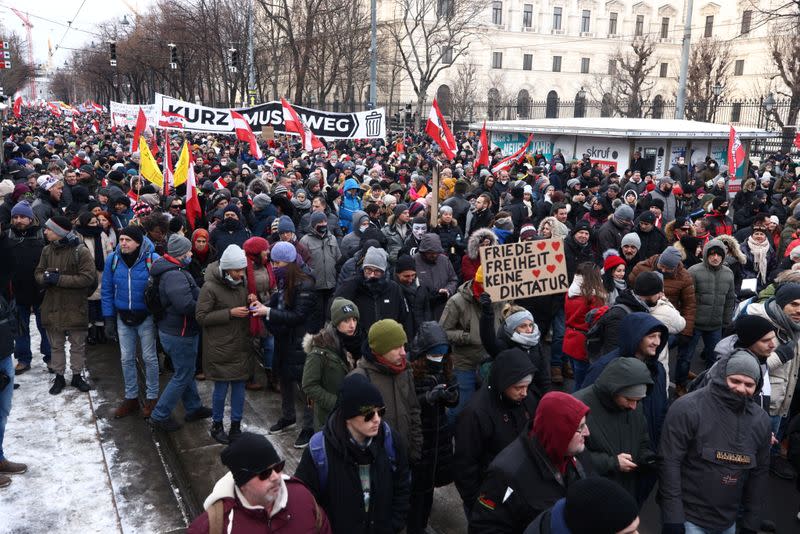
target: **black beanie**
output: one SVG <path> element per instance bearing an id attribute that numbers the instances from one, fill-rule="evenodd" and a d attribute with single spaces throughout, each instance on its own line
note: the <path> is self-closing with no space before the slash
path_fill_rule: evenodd
<path id="1" fill-rule="evenodd" d="M 770 332 L 775 330 L 775 326 L 768 320 L 762 317 L 753 315 L 746 315 L 738 318 L 735 323 L 735 332 L 738 338 L 736 346 L 747 348 L 751 346 Z"/>
<path id="2" fill-rule="evenodd" d="M 66 217 L 57 215 L 50 218 L 50 220 L 54 223 L 59 227 L 63 229 L 67 232 L 71 231 L 73 228 L 71 221 Z"/>
<path id="3" fill-rule="evenodd" d="M 265 471 L 269 467 L 282 461 L 271 443 L 265 436 L 249 432 L 244 432 L 222 451 L 220 457 L 222 462 L 231 472 L 237 486 L 241 487 L 254 477 Z"/>
<path id="4" fill-rule="evenodd" d="M 354 374 L 346 377 L 342 383 L 339 393 L 339 405 L 341 413 L 345 420 L 361 415 L 365 410 L 374 407 L 384 407 L 384 401 L 380 392 L 364 375 L 358 374 Z"/>
<path id="5" fill-rule="evenodd" d="M 518 186 L 511 189 L 511 194 L 512 198 L 518 199 L 522 199 L 524 196 L 524 188 Z"/>
<path id="6" fill-rule="evenodd" d="M 714 210 L 718 210 L 722 204 L 727 200 L 722 197 L 716 197 L 716 195 L 712 201 L 712 207 Z"/>
<path id="7" fill-rule="evenodd" d="M 404 254 L 398 258 L 396 265 L 395 272 L 400 273 L 407 271 L 416 271 L 416 265 L 414 260 L 411 256 Z"/>
<path id="8" fill-rule="evenodd" d="M 647 271 L 640 274 L 636 279 L 634 283 L 634 294 L 641 297 L 647 297 L 655 295 L 663 291 L 663 279 L 659 274 L 651 271 Z"/>
<path id="9" fill-rule="evenodd" d="M 775 294 L 775 302 L 782 308 L 786 305 L 794 300 L 800 299 L 800 283 L 785 283 L 779 287 Z"/>
<path id="10" fill-rule="evenodd" d="M 142 230 L 139 226 L 130 225 L 120 230 L 119 235 L 122 236 L 126 236 L 130 238 L 136 242 L 141 245 L 143 241 L 144 237 Z"/>
<path id="11" fill-rule="evenodd" d="M 572 534 L 615 534 L 630 525 L 638 515 L 638 506 L 633 497 L 618 484 L 606 478 L 597 476 L 579 480 L 569 485 L 567 489 L 564 510 L 564 521 Z"/>

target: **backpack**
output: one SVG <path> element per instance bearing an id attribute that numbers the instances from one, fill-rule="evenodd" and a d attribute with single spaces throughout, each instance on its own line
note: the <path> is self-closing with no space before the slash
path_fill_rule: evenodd
<path id="1" fill-rule="evenodd" d="M 166 308 L 161 301 L 160 296 L 160 280 L 162 275 L 153 276 L 152 273 L 148 278 L 143 297 L 147 311 L 152 315 L 154 321 L 157 323 L 164 319 L 166 315 Z"/>
<path id="2" fill-rule="evenodd" d="M 323 431 L 319 431 L 312 436 L 309 442 L 309 451 L 316 467 L 320 485 L 320 494 L 325 493 L 328 479 L 328 466 L 327 455 Z M 392 471 L 396 471 L 397 467 L 397 457 L 391 429 L 385 421 L 381 423 L 384 431 L 384 446 L 391 465 Z"/>
<path id="3" fill-rule="evenodd" d="M 624 309 L 627 314 L 631 313 L 631 308 L 624 304 L 615 304 L 610 307 L 604 306 L 592 310 L 586 315 L 587 322 L 590 326 L 585 335 L 585 340 L 587 355 L 592 362 L 601 356 L 602 349 L 605 339 L 605 321 L 602 320 L 608 312 L 613 308 L 618 307 Z"/>

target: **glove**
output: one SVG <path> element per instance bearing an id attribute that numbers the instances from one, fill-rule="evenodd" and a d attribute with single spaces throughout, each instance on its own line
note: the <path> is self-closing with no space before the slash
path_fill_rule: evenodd
<path id="1" fill-rule="evenodd" d="M 693 336 L 685 335 L 682 334 L 678 336 L 678 347 L 681 348 L 686 348 L 689 344 L 693 338 Z"/>
<path id="2" fill-rule="evenodd" d="M 673 523 L 671 524 L 664 524 L 662 527 L 662 534 L 685 534 L 685 525 L 678 523 Z"/>
<path id="3" fill-rule="evenodd" d="M 792 341 L 788 343 L 779 345 L 775 350 L 782 363 L 785 363 L 792 360 L 795 356 L 795 345 Z"/>
<path id="4" fill-rule="evenodd" d="M 56 271 L 45 271 L 43 278 L 44 284 L 48 286 L 56 286 L 58 283 L 60 277 L 60 273 Z"/>
<path id="5" fill-rule="evenodd" d="M 487 293 L 483 293 L 479 298 L 480 306 L 481 304 L 481 309 L 484 314 L 488 314 L 493 312 L 491 298 Z"/>
<path id="6" fill-rule="evenodd" d="M 117 330 L 116 319 L 113 317 L 107 317 L 104 321 L 104 329 L 105 335 L 108 339 L 113 340 L 117 340 Z"/>
<path id="7" fill-rule="evenodd" d="M 451 404 L 457 402 L 459 397 L 459 391 L 457 387 L 453 387 L 452 389 L 445 389 L 445 394 L 443 399 L 445 403 Z"/>
<path id="8" fill-rule="evenodd" d="M 444 399 L 444 398 L 447 393 L 445 384 L 438 384 L 433 388 L 425 394 L 425 399 L 428 404 L 433 405 L 440 401 Z"/>

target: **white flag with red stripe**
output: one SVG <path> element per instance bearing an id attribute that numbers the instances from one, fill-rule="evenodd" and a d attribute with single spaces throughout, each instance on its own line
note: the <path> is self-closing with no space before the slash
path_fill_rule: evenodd
<path id="1" fill-rule="evenodd" d="M 213 185 L 214 189 L 219 190 L 227 187 L 229 183 L 224 177 L 219 178 L 213 182 Z M 190 172 L 192 168 L 192 167 L 191 163 L 190 166 Z M 188 182 L 188 177 L 187 180 Z"/>
<path id="2" fill-rule="evenodd" d="M 308 126 L 294 109 L 285 99 L 281 98 L 282 109 L 284 125 L 286 131 L 296 133 L 300 136 L 302 145 L 304 150 L 309 152 L 320 148 L 324 148 L 323 144 L 317 136 L 312 132 Z"/>
<path id="3" fill-rule="evenodd" d="M 247 120 L 239 113 L 233 110 L 230 111 L 236 136 L 238 140 L 247 142 L 249 145 L 251 155 L 257 159 L 262 159 L 263 155 L 259 146 L 256 138 Z"/>
<path id="4" fill-rule="evenodd" d="M 457 146 L 454 138 L 440 110 L 436 99 L 434 99 L 425 128 L 426 133 L 438 144 L 441 150 L 450 161 L 455 158 L 457 150 Z"/>
<path id="5" fill-rule="evenodd" d="M 496 173 L 502 170 L 508 170 L 523 157 L 533 138 L 533 134 L 531 132 L 526 142 L 520 149 L 513 154 L 505 158 L 496 164 L 491 170 L 492 173 Z"/>
<path id="6" fill-rule="evenodd" d="M 73 135 L 77 135 L 78 133 L 78 128 L 76 124 L 74 114 L 71 119 L 71 130 Z"/>
<path id="7" fill-rule="evenodd" d="M 734 177 L 738 168 L 745 159 L 745 150 L 738 133 L 731 124 L 729 136 L 728 157 L 729 173 Z"/>
<path id="8" fill-rule="evenodd" d="M 100 128 L 99 121 L 95 119 L 96 120 L 92 120 L 91 125 L 91 131 L 96 134 L 100 134 Z"/>
<path id="9" fill-rule="evenodd" d="M 276 158 L 273 162 L 272 165 L 273 169 L 284 170 L 285 170 L 285 165 L 282 160 L 280 160 Z"/>
<path id="10" fill-rule="evenodd" d="M 186 218 L 190 228 L 195 229 L 196 219 L 200 217 L 202 213 L 199 201 L 197 188 L 196 185 L 196 178 L 194 172 L 194 164 L 193 157 L 190 156 L 186 180 L 186 195 L 185 199 L 186 205 Z"/>
<path id="11" fill-rule="evenodd" d="M 178 129 L 183 129 L 185 126 L 186 117 L 181 114 L 162 110 L 160 120 L 159 118 L 158 126 L 163 128 Z"/>
<path id="12" fill-rule="evenodd" d="M 62 111 L 60 107 L 57 103 L 53 102 L 47 102 L 47 104 L 46 105 L 50 112 L 57 117 L 59 117 L 62 115 Z"/>

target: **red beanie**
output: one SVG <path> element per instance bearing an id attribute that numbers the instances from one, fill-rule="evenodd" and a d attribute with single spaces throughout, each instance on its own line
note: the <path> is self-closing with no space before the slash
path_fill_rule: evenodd
<path id="1" fill-rule="evenodd" d="M 625 265 L 625 261 L 621 257 L 617 255 L 611 254 L 605 258 L 603 266 L 603 270 L 606 272 L 610 272 L 615 268 L 620 265 Z"/>
<path id="2" fill-rule="evenodd" d="M 581 420 L 589 411 L 589 407 L 571 395 L 561 392 L 549 392 L 542 397 L 536 410 L 530 435 L 535 436 L 543 447 L 548 457 L 553 464 L 561 473 L 565 472 L 568 460 L 566 453 L 569 444 L 577 430 Z"/>

